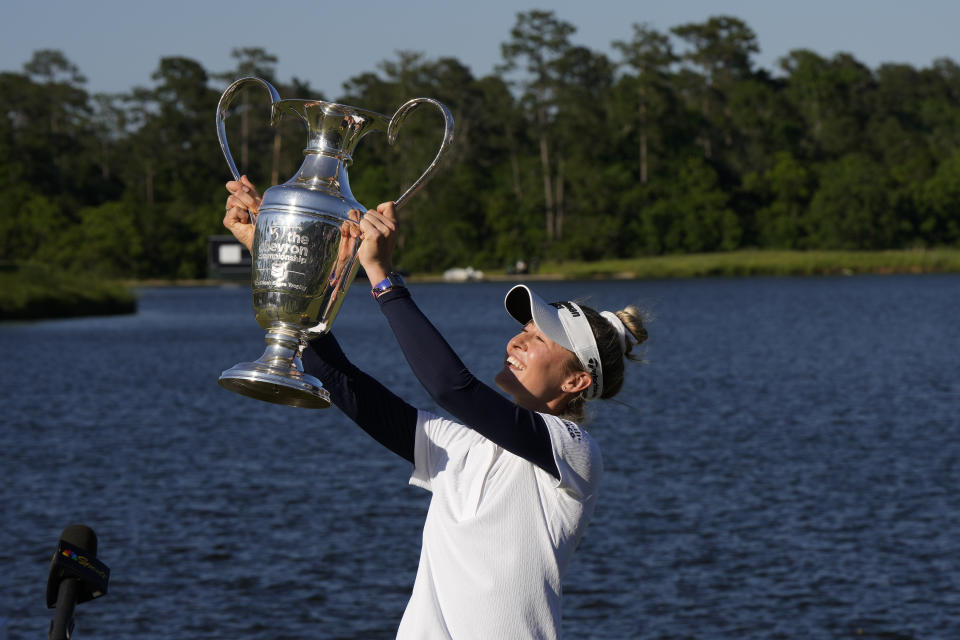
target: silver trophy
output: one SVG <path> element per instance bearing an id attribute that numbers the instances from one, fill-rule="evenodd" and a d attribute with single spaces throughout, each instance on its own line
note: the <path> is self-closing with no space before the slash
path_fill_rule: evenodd
<path id="1" fill-rule="evenodd" d="M 217 110 L 218 139 L 234 180 L 240 177 L 226 140 L 225 121 L 227 109 L 242 87 L 258 83 L 270 93 L 272 126 L 284 115 L 294 115 L 307 126 L 308 139 L 303 162 L 293 179 L 266 189 L 259 209 L 252 248 L 252 279 L 253 305 L 257 322 L 266 332 L 267 349 L 257 361 L 239 363 L 221 374 L 218 383 L 229 390 L 261 400 L 298 407 L 325 408 L 330 406 L 329 395 L 317 378 L 304 373 L 299 355 L 311 332 L 329 331 L 358 268 L 359 219 L 366 210 L 352 195 L 347 174 L 357 142 L 373 131 L 386 131 L 390 145 L 394 143 L 398 129 L 410 112 L 422 103 L 432 104 L 442 112 L 445 122 L 443 141 L 434 159 L 424 173 L 395 201 L 397 209 L 428 181 L 453 140 L 454 120 L 448 108 L 437 100 L 417 97 L 403 104 L 392 117 L 344 105 L 315 100 L 281 99 L 273 86 L 262 78 L 248 77 L 237 80 L 222 93 Z"/>

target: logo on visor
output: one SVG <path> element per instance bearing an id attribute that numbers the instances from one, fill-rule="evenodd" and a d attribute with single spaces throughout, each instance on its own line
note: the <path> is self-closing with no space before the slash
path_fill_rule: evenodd
<path id="1" fill-rule="evenodd" d="M 580 313 L 577 308 L 568 302 L 564 301 L 565 302 L 554 302 L 549 304 L 555 308 L 567 310 L 573 317 L 580 317 Z"/>
<path id="2" fill-rule="evenodd" d="M 596 386 L 598 378 L 599 361 L 595 358 L 591 357 L 588 361 L 588 366 L 589 372 L 592 378 L 592 384 Z"/>

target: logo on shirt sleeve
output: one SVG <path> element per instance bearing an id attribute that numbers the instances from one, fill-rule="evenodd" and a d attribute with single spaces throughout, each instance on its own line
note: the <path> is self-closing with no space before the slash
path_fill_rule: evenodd
<path id="1" fill-rule="evenodd" d="M 579 427 L 574 423 L 569 421 L 563 420 L 564 423 L 567 429 L 568 433 L 572 439 L 578 442 L 582 441 L 583 434 Z"/>

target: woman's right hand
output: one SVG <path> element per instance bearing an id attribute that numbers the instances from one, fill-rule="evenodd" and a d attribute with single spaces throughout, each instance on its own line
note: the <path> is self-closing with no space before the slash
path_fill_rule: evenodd
<path id="1" fill-rule="evenodd" d="M 360 227 L 362 241 L 359 250 L 358 258 L 367 275 L 372 287 L 384 280 L 392 269 L 392 254 L 396 244 L 399 226 L 394 202 L 387 202 L 379 205 L 376 210 L 368 210 L 361 220 Z"/>
<path id="2" fill-rule="evenodd" d="M 242 175 L 240 180 L 227 182 L 225 186 L 229 193 L 226 202 L 226 210 L 223 224 L 248 251 L 252 251 L 252 246 L 256 221 L 262 199 L 256 188 L 246 175 Z"/>

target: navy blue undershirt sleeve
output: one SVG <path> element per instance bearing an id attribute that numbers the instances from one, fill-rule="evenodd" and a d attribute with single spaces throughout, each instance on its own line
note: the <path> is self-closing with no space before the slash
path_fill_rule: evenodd
<path id="1" fill-rule="evenodd" d="M 318 378 L 330 394 L 333 403 L 379 443 L 414 464 L 414 450 L 417 415 L 417 409 L 404 401 L 372 377 L 359 369 L 349 361 L 332 334 L 327 333 L 309 341 L 302 355 L 304 371 Z"/>
<path id="2" fill-rule="evenodd" d="M 395 288 L 381 295 L 378 300 L 381 309 L 388 321 L 412 370 L 432 398 L 459 421 L 505 449 L 535 464 L 559 479 L 559 472 L 554 459 L 551 440 L 544 419 L 537 412 L 521 408 L 476 378 L 467 368 L 442 336 L 415 304 L 407 288 Z"/>

